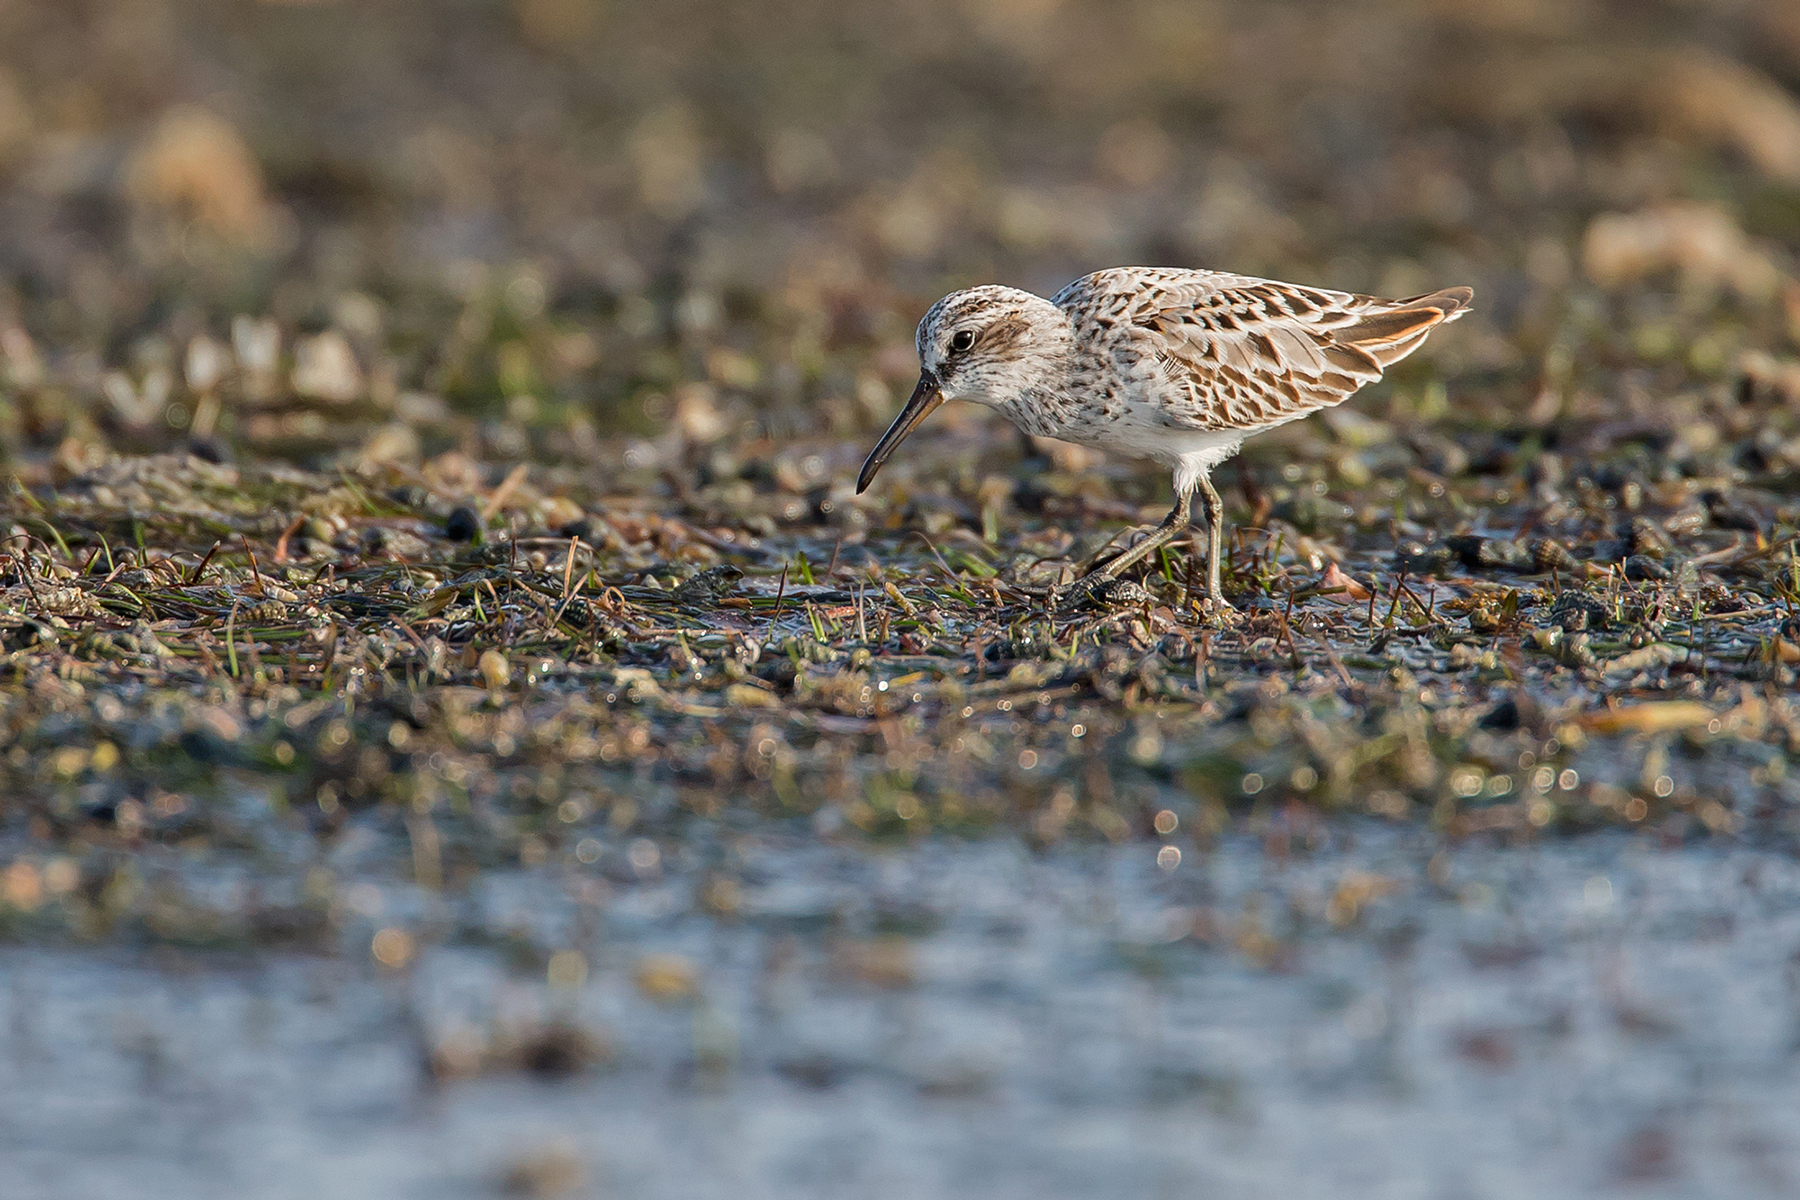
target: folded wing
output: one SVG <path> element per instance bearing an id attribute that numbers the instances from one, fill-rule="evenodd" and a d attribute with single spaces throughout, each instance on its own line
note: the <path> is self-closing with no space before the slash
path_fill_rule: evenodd
<path id="1" fill-rule="evenodd" d="M 1223 273 L 1139 268 L 1102 272 L 1078 280 L 1054 300 L 1058 305 L 1125 335 L 1136 356 L 1153 360 L 1185 403 L 1168 409 L 1168 424 L 1193 428 L 1261 428 L 1340 403 L 1419 347 L 1433 328 L 1462 314 L 1472 301 L 1472 290 L 1461 286 L 1396 301 Z"/>

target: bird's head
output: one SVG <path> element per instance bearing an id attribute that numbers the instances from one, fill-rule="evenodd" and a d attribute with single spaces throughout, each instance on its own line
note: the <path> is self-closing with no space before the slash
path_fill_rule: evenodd
<path id="1" fill-rule="evenodd" d="M 986 286 L 950 293 L 931 307 L 918 327 L 916 338 L 922 374 L 907 404 L 871 452 L 859 475 L 857 492 L 863 492 L 891 453 L 925 417 L 947 399 L 968 400 L 997 408 L 1019 398 L 1068 347 L 1073 334 L 1067 317 L 1050 302 L 1029 292 L 1001 286 Z"/>

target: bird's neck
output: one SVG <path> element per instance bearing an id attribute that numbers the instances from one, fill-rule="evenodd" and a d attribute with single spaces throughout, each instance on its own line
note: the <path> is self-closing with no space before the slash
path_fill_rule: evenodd
<path id="1" fill-rule="evenodd" d="M 1046 305 L 1054 315 L 1053 321 L 1047 312 L 1035 325 L 1029 370 L 1000 405 L 1013 422 L 1029 433 L 1045 436 L 1055 436 L 1068 425 L 1075 408 L 1075 397 L 1082 392 L 1082 378 L 1089 374 L 1075 339 L 1073 327 L 1065 313 Z"/>

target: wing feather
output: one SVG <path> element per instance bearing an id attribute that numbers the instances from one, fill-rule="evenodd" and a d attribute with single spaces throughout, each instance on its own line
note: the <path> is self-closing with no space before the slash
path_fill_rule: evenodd
<path id="1" fill-rule="evenodd" d="M 1159 363 L 1168 382 L 1187 395 L 1190 404 L 1167 414 L 1171 424 L 1207 429 L 1263 427 L 1340 403 L 1416 349 L 1434 327 L 1460 316 L 1472 302 L 1472 290 L 1458 286 L 1397 301 L 1224 273 L 1171 269 L 1119 268 L 1078 279 L 1053 300 L 1081 325 L 1084 316 L 1105 316 L 1102 326 L 1114 335 L 1123 335 L 1134 353 Z"/>

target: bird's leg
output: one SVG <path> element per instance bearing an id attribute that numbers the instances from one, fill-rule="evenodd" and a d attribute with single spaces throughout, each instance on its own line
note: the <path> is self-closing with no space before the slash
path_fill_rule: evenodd
<path id="1" fill-rule="evenodd" d="M 1188 528 L 1191 522 L 1190 514 L 1192 490 L 1178 495 L 1175 505 L 1164 521 L 1141 542 L 1089 570 L 1083 578 L 1115 578 L 1126 568 L 1144 559 Z"/>
<path id="2" fill-rule="evenodd" d="M 1192 495 L 1190 491 L 1179 495 L 1175 506 L 1164 521 L 1139 544 L 1090 569 L 1068 587 L 1060 606 L 1065 612 L 1091 602 L 1104 603 L 1110 600 L 1129 600 L 1132 595 L 1141 600 L 1144 594 L 1135 584 L 1116 582 L 1120 573 L 1126 568 L 1142 560 L 1188 528 L 1191 522 L 1189 513 Z M 1118 595 L 1121 590 L 1130 595 Z"/>
<path id="3" fill-rule="evenodd" d="M 1202 474 L 1198 480 L 1205 514 L 1209 527 L 1208 554 L 1208 598 L 1215 611 L 1232 608 L 1223 596 L 1221 583 L 1223 506 L 1219 494 L 1206 475 Z"/>
<path id="4" fill-rule="evenodd" d="M 1134 526 L 1130 529 L 1123 530 L 1113 536 L 1082 564 L 1078 573 L 1081 578 L 1098 574 L 1109 567 L 1126 552 L 1121 549 L 1115 549 L 1115 545 L 1123 539 L 1127 539 L 1138 531 L 1143 526 Z M 1167 524 L 1172 517 L 1166 519 L 1162 524 Z"/>

